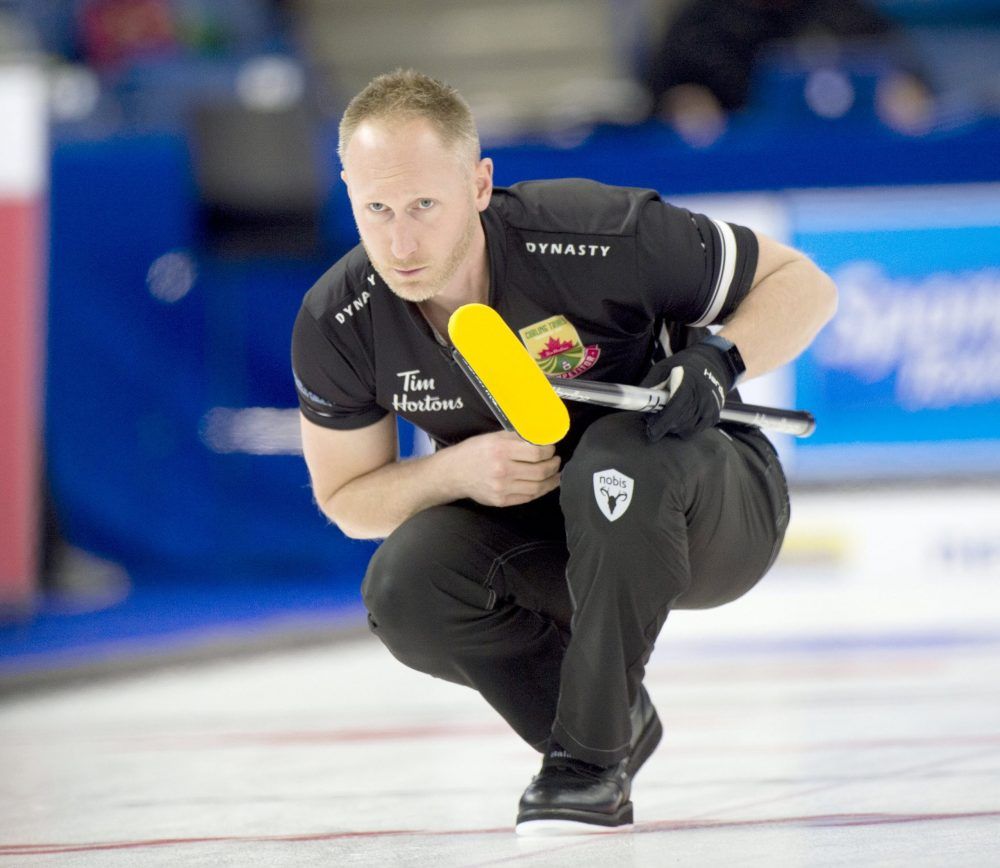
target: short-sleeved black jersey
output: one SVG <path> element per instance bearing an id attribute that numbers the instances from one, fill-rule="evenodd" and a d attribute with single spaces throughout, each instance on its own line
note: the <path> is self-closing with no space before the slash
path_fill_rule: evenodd
<path id="1" fill-rule="evenodd" d="M 688 342 L 691 328 L 720 322 L 733 312 L 750 287 L 757 261 L 757 241 L 752 231 L 671 206 L 651 190 L 605 186 L 592 181 L 572 179 L 521 183 L 495 190 L 490 204 L 481 216 L 489 254 L 490 304 L 518 334 L 545 373 L 610 382 L 639 383 L 664 342 L 676 349 Z M 451 444 L 500 426 L 434 334 L 416 306 L 397 297 L 374 271 L 361 244 L 338 261 L 306 294 L 292 333 L 292 361 L 301 410 L 309 420 L 325 428 L 359 429 L 394 411 L 427 432 L 439 444 Z M 592 419 L 606 410 L 570 402 L 571 434 L 560 452 L 566 453 Z"/>

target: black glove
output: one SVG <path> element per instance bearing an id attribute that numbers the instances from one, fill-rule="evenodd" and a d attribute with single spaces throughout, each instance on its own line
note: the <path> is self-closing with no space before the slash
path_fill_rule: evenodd
<path id="1" fill-rule="evenodd" d="M 722 350 L 712 344 L 698 343 L 654 365 L 640 385 L 662 389 L 668 381 L 673 390 L 670 400 L 660 411 L 646 415 L 647 434 L 650 440 L 657 441 L 669 433 L 685 439 L 718 423 L 726 396 L 735 384 L 737 375 Z M 671 373 L 680 367 L 683 372 Z"/>

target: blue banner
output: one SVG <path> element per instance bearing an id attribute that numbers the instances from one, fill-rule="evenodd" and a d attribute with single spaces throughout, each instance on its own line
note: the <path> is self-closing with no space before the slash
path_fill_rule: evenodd
<path id="1" fill-rule="evenodd" d="M 815 436 L 798 444 L 796 464 L 807 476 L 839 472 L 963 472 L 1000 467 L 1000 187 L 974 187 L 911 191 L 872 191 L 867 193 L 805 194 L 792 198 L 793 244 L 808 253 L 833 277 L 840 290 L 840 310 L 797 366 L 797 402 L 815 412 L 819 421 Z"/>
<path id="2" fill-rule="evenodd" d="M 46 462 L 61 528 L 71 543 L 120 563 L 136 583 L 156 584 L 167 577 L 211 584 L 249 581 L 301 582 L 329 594 L 355 594 L 374 544 L 346 539 L 328 523 L 312 501 L 307 470 L 299 452 L 298 413 L 289 364 L 289 334 L 303 293 L 328 266 L 328 261 L 220 257 L 198 249 L 196 209 L 186 146 L 181 140 L 158 138 L 60 149 L 53 164 L 51 219 L 56 242 L 50 262 L 48 358 L 46 393 Z"/>

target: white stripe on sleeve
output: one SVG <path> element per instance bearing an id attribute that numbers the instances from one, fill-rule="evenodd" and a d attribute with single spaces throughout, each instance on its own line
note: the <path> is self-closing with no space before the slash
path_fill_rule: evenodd
<path id="1" fill-rule="evenodd" d="M 706 326 L 714 322 L 725 303 L 731 289 L 737 258 L 736 239 L 731 227 L 726 222 L 710 219 L 711 223 L 719 234 L 721 250 L 718 275 L 708 307 L 700 318 L 690 325 L 697 326 Z"/>

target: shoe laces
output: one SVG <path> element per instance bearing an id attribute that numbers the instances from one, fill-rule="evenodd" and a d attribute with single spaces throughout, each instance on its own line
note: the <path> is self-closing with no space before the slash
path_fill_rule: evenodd
<path id="1" fill-rule="evenodd" d="M 543 772 L 552 769 L 571 772 L 581 777 L 589 779 L 599 779 L 606 773 L 607 767 L 592 764 L 572 756 L 562 748 L 554 746 L 545 758 Z"/>

